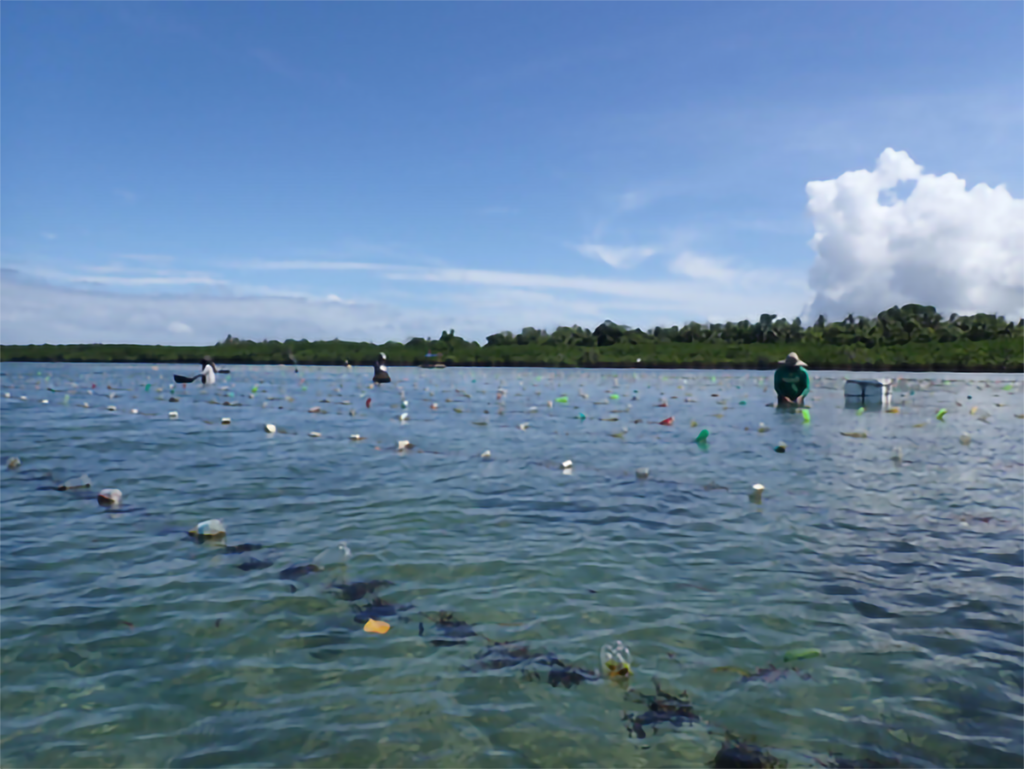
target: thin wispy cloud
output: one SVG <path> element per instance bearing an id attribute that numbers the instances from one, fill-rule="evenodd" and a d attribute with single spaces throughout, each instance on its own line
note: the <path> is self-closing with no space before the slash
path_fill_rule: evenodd
<path id="1" fill-rule="evenodd" d="M 640 246 L 618 247 L 604 245 L 593 243 L 579 244 L 575 248 L 582 255 L 599 260 L 615 268 L 622 268 L 635 265 L 641 262 L 657 253 L 657 249 L 649 246 Z"/>
<path id="2" fill-rule="evenodd" d="M 708 280 L 720 283 L 724 283 L 734 280 L 737 275 L 737 271 L 731 268 L 722 260 L 696 254 L 689 252 L 684 252 L 671 261 L 669 266 L 670 272 L 698 280 Z"/>
<path id="3" fill-rule="evenodd" d="M 207 276 L 119 276 L 111 275 L 81 276 L 69 275 L 65 279 L 73 283 L 80 283 L 115 286 L 160 286 L 191 285 L 224 286 L 228 285 L 228 281 Z"/>
<path id="4" fill-rule="evenodd" d="M 334 261 L 284 260 L 286 261 L 261 261 L 246 263 L 242 267 L 255 270 L 279 270 L 284 271 L 291 270 L 300 271 L 323 270 L 382 270 L 392 268 L 388 265 L 364 262 Z"/>
<path id="5" fill-rule="evenodd" d="M 48 232 L 41 233 L 41 237 L 47 240 L 54 240 L 58 237 L 56 234 Z"/>

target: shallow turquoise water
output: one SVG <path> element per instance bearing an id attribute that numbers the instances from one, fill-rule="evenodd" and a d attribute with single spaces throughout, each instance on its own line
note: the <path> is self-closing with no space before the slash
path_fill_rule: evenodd
<path id="1" fill-rule="evenodd" d="M 4 766 L 704 766 L 713 760 L 727 730 L 795 767 L 828 764 L 832 754 L 902 766 L 1021 766 L 1022 728 L 1024 423 L 1020 376 L 903 375 L 893 403 L 899 414 L 844 408 L 841 372 L 814 372 L 811 421 L 770 409 L 765 372 L 394 369 L 392 385 L 369 390 L 369 370 L 237 367 L 214 388 L 177 387 L 178 403 L 169 403 L 171 373 L 196 373 L 184 367 L 5 364 L 0 378 L 3 458 L 20 457 L 21 468 L 2 471 L 0 749 Z M 646 709 L 610 680 L 552 688 L 545 668 L 482 669 L 475 659 L 491 641 L 519 640 L 568 664 L 597 669 L 599 647 L 621 638 L 634 652 L 633 688 L 653 694 L 653 675 L 671 692 L 687 691 L 701 722 L 631 738 L 621 715 Z M 385 636 L 366 633 L 331 582 L 390 580 L 378 595 L 402 608 Z M 260 551 L 228 555 L 220 544 L 188 542 L 184 531 L 212 516 L 227 523 L 229 544 L 260 543 Z M 278 576 L 286 566 L 307 563 L 342 540 L 352 549 L 349 563 L 289 581 Z M 432 618 L 451 611 L 478 633 L 464 645 L 435 647 Z M 742 680 L 731 667 L 753 672 L 771 665 L 800 668 L 777 681 Z M 94 492 L 110 486 L 125 492 L 117 512 L 98 506 Z M 93 482 L 90 492 L 59 492 L 52 487 L 85 472 Z M 785 665 L 785 651 L 817 646 L 824 656 Z M 752 482 L 767 486 L 761 505 L 747 499 Z M 239 570 L 249 557 L 274 562 L 266 569 Z M 706 450 L 692 442 L 701 427 L 711 431 Z"/>

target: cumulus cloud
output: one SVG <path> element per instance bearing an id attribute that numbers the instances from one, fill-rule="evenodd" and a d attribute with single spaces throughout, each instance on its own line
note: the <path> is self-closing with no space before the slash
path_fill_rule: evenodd
<path id="1" fill-rule="evenodd" d="M 192 334 L 193 330 L 189 325 L 179 321 L 174 321 L 169 324 L 168 329 L 171 332 L 177 334 Z"/>
<path id="2" fill-rule="evenodd" d="M 615 247 L 596 244 L 582 244 L 575 247 L 581 255 L 598 259 L 613 267 L 618 268 L 636 264 L 657 253 L 657 249 L 648 246 L 630 247 Z"/>
<path id="3" fill-rule="evenodd" d="M 932 305 L 945 314 L 1000 313 L 1014 318 L 1024 316 L 1024 200 L 1013 198 L 1003 184 L 994 188 L 980 182 L 972 188 L 954 174 L 930 175 L 905 152 L 887 149 L 880 155 L 874 170 L 848 171 L 835 179 L 807 183 L 808 209 L 816 232 L 810 244 L 817 254 L 810 273 L 810 287 L 816 292 L 809 314 L 839 318 L 849 314 L 872 316 L 891 306 L 912 303 Z M 899 193 L 905 187 L 912 187 L 904 198 Z"/>

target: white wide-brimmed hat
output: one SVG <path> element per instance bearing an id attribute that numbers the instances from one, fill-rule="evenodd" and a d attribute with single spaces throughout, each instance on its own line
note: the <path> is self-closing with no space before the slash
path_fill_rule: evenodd
<path id="1" fill-rule="evenodd" d="M 790 352 L 784 360 L 779 361 L 779 363 L 792 367 L 798 366 L 807 368 L 807 364 L 801 360 L 796 352 Z"/>

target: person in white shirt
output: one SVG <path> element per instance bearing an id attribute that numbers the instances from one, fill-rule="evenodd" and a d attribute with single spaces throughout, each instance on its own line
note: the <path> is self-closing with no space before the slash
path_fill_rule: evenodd
<path id="1" fill-rule="evenodd" d="M 211 357 L 205 356 L 202 361 L 203 368 L 201 376 L 204 385 L 210 385 L 215 384 L 216 378 L 216 367 Z"/>

